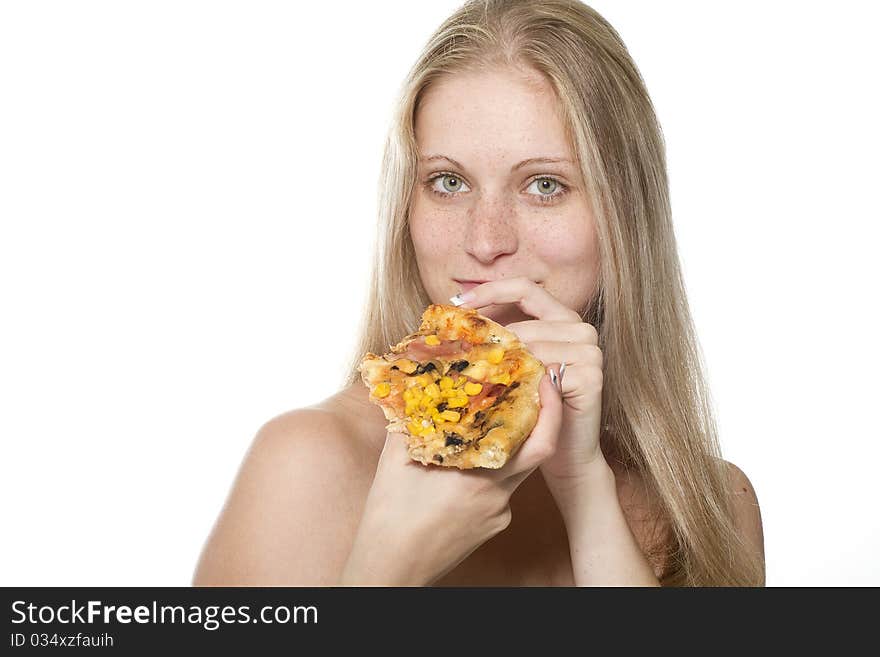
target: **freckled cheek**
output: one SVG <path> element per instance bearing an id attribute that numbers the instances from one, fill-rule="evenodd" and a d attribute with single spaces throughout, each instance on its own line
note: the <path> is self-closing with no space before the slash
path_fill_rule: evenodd
<path id="1" fill-rule="evenodd" d="M 554 226 L 545 226 L 543 230 L 533 232 L 530 237 L 530 256 L 542 262 L 547 273 L 547 289 L 568 307 L 580 310 L 585 307 L 590 298 L 595 292 L 599 257 L 597 238 L 594 227 L 573 221 L 558 224 Z"/>
<path id="2" fill-rule="evenodd" d="M 458 246 L 455 240 L 460 231 L 451 230 L 449 217 L 439 216 L 435 213 L 427 214 L 410 213 L 410 234 L 413 242 L 420 278 L 432 303 L 447 303 L 448 297 L 458 290 L 449 288 L 449 268 L 454 261 L 452 254 Z"/>
<path id="3" fill-rule="evenodd" d="M 597 247 L 595 234 L 575 223 L 570 223 L 565 226 L 545 226 L 530 232 L 528 240 L 532 254 L 554 267 L 578 266 L 582 268 L 586 262 L 593 262 L 597 256 Z"/>
<path id="4" fill-rule="evenodd" d="M 457 242 L 460 231 L 455 229 L 455 221 L 453 217 L 430 214 L 417 215 L 411 216 L 410 231 L 417 257 L 436 261 L 445 259 L 447 255 L 457 247 Z"/>

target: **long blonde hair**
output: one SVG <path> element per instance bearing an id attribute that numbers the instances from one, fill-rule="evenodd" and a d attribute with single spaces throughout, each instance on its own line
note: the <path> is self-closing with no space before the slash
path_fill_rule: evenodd
<path id="1" fill-rule="evenodd" d="M 432 36 L 405 80 L 386 144 L 380 181 L 379 230 L 367 304 L 346 384 L 358 381 L 357 364 L 365 352 L 382 353 L 418 326 L 420 315 L 430 301 L 420 279 L 408 225 L 408 214 L 417 174 L 418 153 L 413 122 L 424 91 L 439 77 L 463 70 L 486 70 L 494 66 L 523 67 L 542 73 L 554 88 L 596 218 L 600 257 L 599 290 L 581 317 L 598 328 L 604 357 L 603 428 L 600 442 L 605 456 L 640 474 L 658 519 L 662 517 L 665 570 L 660 581 L 667 585 L 758 585 L 763 583 L 763 565 L 738 535 L 734 524 L 727 465 L 721 458 L 714 415 L 679 264 L 672 222 L 662 133 L 642 78 L 617 32 L 597 12 L 575 0 L 470 0 L 449 17 Z"/>

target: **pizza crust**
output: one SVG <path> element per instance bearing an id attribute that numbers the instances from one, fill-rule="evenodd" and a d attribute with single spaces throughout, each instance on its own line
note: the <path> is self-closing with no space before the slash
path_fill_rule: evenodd
<path id="1" fill-rule="evenodd" d="M 498 469 L 509 461 L 529 435 L 537 421 L 540 408 L 538 388 L 545 366 L 529 352 L 512 331 L 470 309 L 432 303 L 425 311 L 418 331 L 407 336 L 384 355 L 366 354 L 359 367 L 363 382 L 370 390 L 370 399 L 380 407 L 388 420 L 387 431 L 405 434 L 409 456 L 420 463 L 467 469 L 479 467 Z"/>

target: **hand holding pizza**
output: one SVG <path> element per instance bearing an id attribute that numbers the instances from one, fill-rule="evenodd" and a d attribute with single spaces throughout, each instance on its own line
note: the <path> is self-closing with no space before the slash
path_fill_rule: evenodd
<path id="1" fill-rule="evenodd" d="M 529 438 L 501 469 L 476 468 L 464 469 L 426 466 L 413 460 L 408 452 L 404 434 L 388 433 L 353 546 L 342 577 L 343 585 L 423 585 L 432 583 L 450 571 L 482 544 L 506 528 L 511 521 L 510 498 L 513 492 L 546 458 L 554 453 L 562 416 L 562 405 L 559 393 L 545 374 L 540 381 L 539 391 L 542 410 Z"/>
<path id="2" fill-rule="evenodd" d="M 477 309 L 494 304 L 515 304 L 526 314 L 536 319 L 508 324 L 505 328 L 515 333 L 531 352 L 549 367 L 557 368 L 564 364 L 564 370 L 560 380 L 564 410 L 556 452 L 541 464 L 541 470 L 552 493 L 568 488 L 571 484 L 586 476 L 590 466 L 603 457 L 599 443 L 602 401 L 603 359 L 596 328 L 582 321 L 578 313 L 565 306 L 542 287 L 526 277 L 491 281 L 477 286 L 461 297 L 466 306 Z"/>

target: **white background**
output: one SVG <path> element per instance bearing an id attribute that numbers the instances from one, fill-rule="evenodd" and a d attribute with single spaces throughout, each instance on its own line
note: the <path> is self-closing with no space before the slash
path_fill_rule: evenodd
<path id="1" fill-rule="evenodd" d="M 0 585 L 186 585 L 252 435 L 271 417 L 329 396 L 337 388 L 364 297 L 382 144 L 395 93 L 425 40 L 459 2 L 392 0 L 311 5 L 291 2 L 7 2 L 0 5 L 0 485 Z M 718 414 L 725 456 L 748 473 L 762 503 L 769 585 L 880 585 L 876 407 L 877 383 L 877 184 L 876 19 L 866 3 L 662 3 L 618 0 L 593 3 L 623 36 L 648 85 L 666 136 L 677 240 Z"/>

